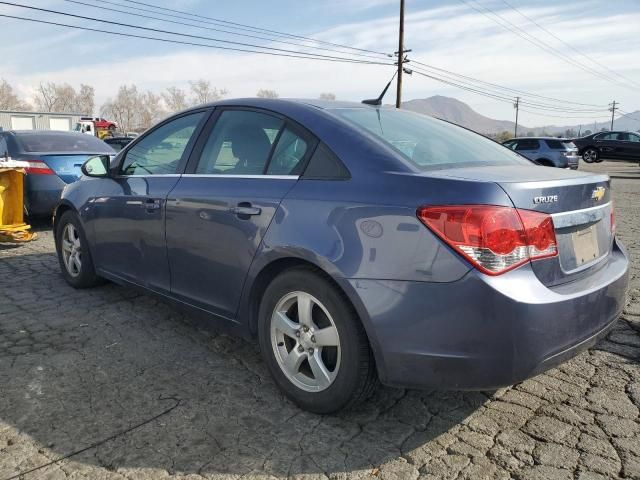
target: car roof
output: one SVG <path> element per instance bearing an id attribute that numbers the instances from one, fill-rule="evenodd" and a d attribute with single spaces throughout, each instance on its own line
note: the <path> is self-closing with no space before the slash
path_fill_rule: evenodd
<path id="1" fill-rule="evenodd" d="M 295 106 L 312 109 L 354 108 L 359 108 L 363 109 L 370 108 L 379 108 L 379 107 L 356 102 L 313 99 L 298 99 L 290 98 L 280 99 L 253 97 L 228 99 L 211 102 L 189 108 L 187 111 L 196 110 L 203 107 L 220 106 L 243 106 L 270 109 L 275 111 L 286 110 L 292 106 Z"/>
<path id="2" fill-rule="evenodd" d="M 537 136 L 533 137 L 515 137 L 505 141 L 522 140 L 551 140 L 566 141 L 570 141 L 570 139 L 563 137 L 541 136 Z"/>
<path id="3" fill-rule="evenodd" d="M 46 134 L 51 135 L 49 134 L 58 135 L 84 135 L 77 132 L 71 131 L 49 130 L 8 130 L 4 132 L 16 135 L 31 135 Z"/>

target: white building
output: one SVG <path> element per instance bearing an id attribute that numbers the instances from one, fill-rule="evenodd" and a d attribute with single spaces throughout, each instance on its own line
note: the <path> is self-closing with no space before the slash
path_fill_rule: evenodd
<path id="1" fill-rule="evenodd" d="M 75 113 L 30 112 L 22 111 L 4 111 L 0 110 L 0 129 L 7 130 L 55 130 L 68 131 L 72 130 L 80 119 L 85 114 Z"/>

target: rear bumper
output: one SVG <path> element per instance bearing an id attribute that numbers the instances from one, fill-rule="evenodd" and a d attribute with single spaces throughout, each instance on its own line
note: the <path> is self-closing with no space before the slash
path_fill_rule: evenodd
<path id="1" fill-rule="evenodd" d="M 25 205 L 30 216 L 51 216 L 56 206 L 60 200 L 62 191 L 67 184 L 56 175 L 25 175 Z"/>
<path id="2" fill-rule="evenodd" d="M 549 289 L 539 282 L 529 265 L 497 277 L 491 277 L 472 271 L 459 281 L 448 283 L 434 283 L 352 279 L 348 281 L 362 309 L 368 333 L 374 349 L 381 382 L 389 385 L 408 387 L 458 389 L 492 389 L 516 383 L 557 365 L 592 345 L 608 331 L 624 307 L 628 282 L 628 259 L 623 250 L 616 245 L 610 257 L 589 277 Z"/>

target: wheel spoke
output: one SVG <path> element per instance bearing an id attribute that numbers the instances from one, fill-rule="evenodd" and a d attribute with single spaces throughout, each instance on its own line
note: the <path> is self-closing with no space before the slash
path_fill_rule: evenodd
<path id="1" fill-rule="evenodd" d="M 313 306 L 313 302 L 309 295 L 303 294 L 299 294 L 297 297 L 298 319 L 299 323 L 306 326 L 311 327 L 313 326 L 312 313 Z"/>
<path id="2" fill-rule="evenodd" d="M 322 360 L 318 351 L 316 351 L 313 355 L 309 355 L 308 360 L 310 366 L 315 379 L 319 387 L 323 388 L 331 383 L 331 374 L 326 368 Z"/>
<path id="3" fill-rule="evenodd" d="M 66 266 L 69 273 L 73 273 L 73 255 L 71 254 L 69 254 L 65 259 Z"/>
<path id="4" fill-rule="evenodd" d="M 293 348 L 284 360 L 283 365 L 290 375 L 294 376 L 298 373 L 300 365 L 307 356 L 306 352 L 299 352 L 297 348 Z"/>
<path id="5" fill-rule="evenodd" d="M 79 253 L 77 253 L 72 257 L 73 259 L 73 265 L 75 266 L 76 272 L 78 272 L 79 273 L 81 269 L 81 261 L 79 255 Z"/>
<path id="6" fill-rule="evenodd" d="M 62 243 L 62 247 L 64 251 L 69 252 L 71 252 L 73 247 L 73 244 L 69 240 L 63 239 Z"/>
<path id="7" fill-rule="evenodd" d="M 337 329 L 333 325 L 325 328 L 318 330 L 314 332 L 315 342 L 318 346 L 339 346 L 339 341 Z"/>
<path id="8" fill-rule="evenodd" d="M 294 322 L 290 319 L 287 316 L 284 312 L 276 311 L 274 314 L 272 321 L 274 326 L 277 330 L 290 337 L 296 339 L 296 333 L 299 327 L 299 325 Z"/>

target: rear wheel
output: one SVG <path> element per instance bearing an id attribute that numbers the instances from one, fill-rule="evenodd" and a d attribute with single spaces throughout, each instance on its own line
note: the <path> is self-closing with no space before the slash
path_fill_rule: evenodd
<path id="1" fill-rule="evenodd" d="M 75 288 L 89 288 L 103 283 L 102 279 L 96 275 L 91 255 L 89 250 L 87 241 L 81 224 L 76 213 L 71 211 L 67 211 L 61 216 L 56 229 L 56 246 L 61 272 L 67 283 Z"/>
<path id="2" fill-rule="evenodd" d="M 592 147 L 588 147 L 583 151 L 582 156 L 583 161 L 587 163 L 599 162 L 602 161 L 598 158 L 600 157 L 598 150 Z"/>
<path id="3" fill-rule="evenodd" d="M 327 280 L 309 268 L 296 268 L 287 271 L 275 278 L 266 290 L 260 305 L 259 322 L 259 337 L 262 354 L 276 382 L 288 397 L 302 408 L 317 413 L 330 413 L 356 404 L 364 400 L 371 394 L 377 383 L 374 360 L 365 332 L 354 310 L 341 292 Z"/>

